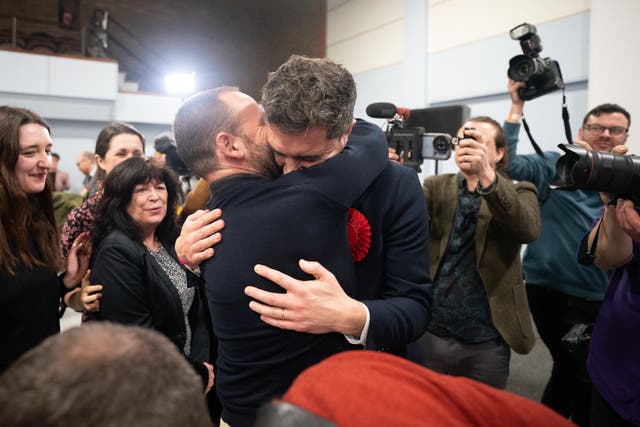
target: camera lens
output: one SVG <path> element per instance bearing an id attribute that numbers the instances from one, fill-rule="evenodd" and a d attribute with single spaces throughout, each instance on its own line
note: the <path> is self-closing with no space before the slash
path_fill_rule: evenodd
<path id="1" fill-rule="evenodd" d="M 444 136 L 440 135 L 441 136 L 438 136 L 434 139 L 433 144 L 435 151 L 439 153 L 445 153 L 449 151 L 450 147 L 450 142 L 448 138 Z"/>
<path id="2" fill-rule="evenodd" d="M 525 55 L 520 55 L 513 57 L 510 61 L 508 72 L 509 77 L 513 80 L 516 81 L 526 82 L 536 71 L 536 67 L 533 59 Z"/>
<path id="3" fill-rule="evenodd" d="M 640 158 L 633 156 L 625 156 L 606 152 L 588 151 L 582 147 L 568 144 L 560 144 L 559 148 L 566 152 L 556 163 L 556 171 L 559 178 L 552 184 L 564 189 L 580 189 L 612 193 L 629 193 L 637 194 L 640 190 Z"/>
<path id="4" fill-rule="evenodd" d="M 529 62 L 522 62 L 524 63 L 518 64 L 518 69 L 517 67 L 516 73 L 523 78 L 526 78 L 531 74 L 532 70 L 532 64 Z"/>

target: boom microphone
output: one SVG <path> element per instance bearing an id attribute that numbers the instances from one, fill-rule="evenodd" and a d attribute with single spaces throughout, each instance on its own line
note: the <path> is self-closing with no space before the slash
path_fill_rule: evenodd
<path id="1" fill-rule="evenodd" d="M 377 103 L 373 103 L 368 105 L 366 109 L 366 114 L 373 118 L 393 118 L 398 112 L 398 110 L 394 104 L 386 102 L 379 102 Z"/>

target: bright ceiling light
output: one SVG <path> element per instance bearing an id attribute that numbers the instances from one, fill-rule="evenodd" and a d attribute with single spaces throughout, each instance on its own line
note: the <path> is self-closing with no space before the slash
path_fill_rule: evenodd
<path id="1" fill-rule="evenodd" d="M 169 74 L 164 77 L 166 89 L 169 94 L 189 94 L 195 92 L 195 73 L 185 73 Z"/>

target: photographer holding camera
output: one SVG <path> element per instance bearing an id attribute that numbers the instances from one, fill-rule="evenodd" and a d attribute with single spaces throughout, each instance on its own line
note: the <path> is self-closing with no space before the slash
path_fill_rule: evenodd
<path id="1" fill-rule="evenodd" d="M 516 184 L 498 173 L 508 164 L 505 136 L 498 122 L 488 117 L 477 117 L 469 120 L 458 132 L 459 140 L 455 150 L 455 161 L 461 171 L 457 174 L 433 175 L 424 181 L 423 188 L 429 211 L 430 225 L 429 254 L 434 297 L 432 317 L 421 341 L 425 351 L 426 367 L 442 373 L 468 377 L 499 388 L 505 388 L 509 372 L 510 348 L 521 354 L 529 353 L 535 343 L 522 275 L 520 256 L 521 245 L 537 239 L 540 229 L 540 217 L 535 187 L 531 183 L 521 182 Z"/>
<path id="2" fill-rule="evenodd" d="M 576 324 L 590 324 L 595 322 L 606 288 L 607 274 L 593 266 L 581 266 L 575 259 L 575 253 L 582 237 L 590 228 L 595 219 L 600 216 L 602 202 L 597 192 L 584 190 L 568 191 L 550 190 L 549 185 L 556 175 L 556 163 L 560 156 L 560 152 L 546 151 L 543 156 L 537 154 L 521 155 L 517 154 L 518 136 L 523 115 L 524 101 L 517 91 L 526 84 L 509 80 L 508 88 L 512 103 L 510 112 L 504 125 L 510 162 L 507 172 L 512 179 L 530 181 L 537 187 L 541 204 L 542 231 L 539 239 L 528 245 L 523 262 L 529 304 L 536 326 L 541 338 L 550 351 L 553 361 L 552 373 L 541 400 L 546 405 L 582 426 L 588 425 L 592 387 L 586 368 L 585 356 L 569 351 L 562 343 L 561 338 Z M 631 115 L 623 108 L 614 104 L 602 104 L 588 112 L 578 133 L 579 139 L 576 143 L 586 148 L 601 151 L 611 151 L 613 147 L 624 144 L 627 139 Z"/>
<path id="3" fill-rule="evenodd" d="M 620 198 L 613 202 L 609 202 L 609 195 L 602 193 L 602 198 L 607 204 L 602 217 L 594 226 L 588 235 L 588 246 L 582 247 L 593 255 L 594 264 L 601 269 L 613 270 L 599 315 L 594 327 L 587 362 L 588 372 L 594 385 L 591 404 L 591 427 L 604 427 L 640 425 L 640 372 L 638 361 L 640 357 L 640 344 L 637 339 L 637 327 L 640 322 L 640 293 L 638 287 L 640 283 L 640 215 L 632 201 Z M 628 148 L 620 146 L 614 148 L 613 152 L 624 155 Z"/>

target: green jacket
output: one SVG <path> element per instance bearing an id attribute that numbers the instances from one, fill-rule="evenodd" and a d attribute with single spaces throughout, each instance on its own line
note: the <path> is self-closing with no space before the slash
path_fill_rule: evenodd
<path id="1" fill-rule="evenodd" d="M 535 240 L 539 235 L 541 226 L 536 188 L 528 182 L 513 183 L 499 174 L 497 184 L 493 191 L 484 196 L 478 213 L 475 237 L 477 268 L 489 299 L 489 304 L 493 323 L 507 344 L 517 353 L 524 354 L 530 352 L 535 342 L 528 303 L 524 285 L 520 254 L 522 244 Z M 431 277 L 435 278 L 446 250 L 451 232 L 458 201 L 458 177 L 455 173 L 429 177 L 424 181 L 423 188 L 428 207 L 430 226 L 429 256 Z"/>
<path id="2" fill-rule="evenodd" d="M 65 192 L 53 192 L 52 197 L 53 199 L 54 215 L 56 222 L 56 227 L 59 234 L 60 234 L 63 225 L 67 219 L 67 217 L 71 211 L 82 203 L 83 197 L 77 194 Z"/>

